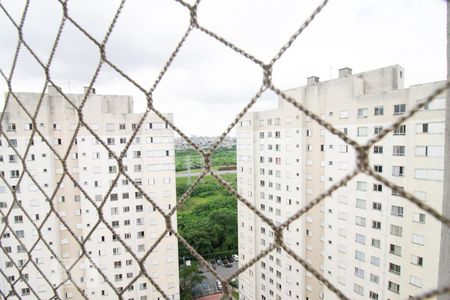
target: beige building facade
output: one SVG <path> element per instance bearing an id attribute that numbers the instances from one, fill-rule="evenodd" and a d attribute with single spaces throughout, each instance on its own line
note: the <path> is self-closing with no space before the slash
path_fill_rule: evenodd
<path id="1" fill-rule="evenodd" d="M 89 94 L 83 109 L 83 119 L 93 132 L 82 126 L 69 150 L 78 120 L 77 111 L 52 87 L 48 87 L 34 124 L 15 100 L 11 99 L 4 112 L 2 126 L 4 134 L 0 139 L 0 170 L 5 179 L 0 182 L 0 206 L 3 214 L 10 216 L 0 224 L 2 229 L 0 260 L 0 267 L 4 273 L 0 277 L 0 291 L 14 299 L 14 293 L 22 299 L 48 299 L 56 295 L 62 299 L 114 299 L 117 293 L 123 293 L 123 299 L 136 300 L 162 299 L 161 295 L 145 276 L 140 276 L 142 269 L 156 282 L 171 299 L 179 299 L 177 239 L 171 234 L 165 234 L 158 245 L 149 253 L 155 243 L 165 231 L 165 220 L 157 210 L 134 185 L 139 186 L 164 212 L 168 212 L 176 204 L 175 181 L 174 140 L 173 132 L 165 122 L 153 113 L 148 114 L 140 129 L 134 137 L 123 159 L 123 166 L 129 178 L 121 175 L 116 179 L 120 167 L 109 151 L 119 156 L 129 141 L 143 114 L 133 112 L 133 99 L 129 96 Z M 41 95 L 36 93 L 18 93 L 17 97 L 32 116 Z M 31 146 L 26 148 L 30 141 L 33 125 L 37 128 L 61 158 L 67 158 L 65 167 L 39 135 L 35 135 Z M 67 94 L 68 99 L 78 106 L 82 103 L 83 94 Z M 27 173 L 14 149 L 25 158 Z M 13 194 L 22 207 L 13 204 Z M 176 229 L 176 214 L 171 220 Z M 28 261 L 27 251 L 31 253 L 32 262 Z M 67 278 L 66 269 L 71 273 L 71 281 Z M 11 283 L 15 282 L 15 291 L 11 291 Z M 94 135 L 98 137 L 110 150 L 100 143 Z M 145 258 L 142 264 L 137 261 Z"/>
<path id="2" fill-rule="evenodd" d="M 285 231 L 285 241 L 298 254 L 351 299 L 404 299 L 437 286 L 445 274 L 439 274 L 439 264 L 448 263 L 442 255 L 448 247 L 441 239 L 442 224 L 438 221 L 379 182 L 365 175 L 358 175 Z M 278 109 L 248 114 L 237 129 L 238 159 L 238 191 L 270 218 L 281 223 L 302 206 L 330 187 L 355 168 L 356 158 L 354 149 L 281 99 Z M 317 77 L 309 77 L 307 86 L 285 91 L 292 97 L 362 145 L 369 139 L 445 83 L 436 82 L 404 87 L 404 69 L 396 65 L 353 75 L 350 68 L 340 69 L 338 78 L 321 83 Z M 443 211 L 443 194 L 445 95 L 440 96 L 370 149 L 370 163 L 376 172 L 400 186 L 439 212 Z M 273 260 L 268 256 L 240 276 L 241 296 L 245 299 L 331 299 L 337 298 L 285 253 L 271 253 Z M 264 226 L 245 206 L 239 205 L 239 252 L 241 261 L 249 260 L 260 252 L 262 240 L 268 243 L 260 227 Z M 278 138 L 262 139 L 269 134 Z M 274 200 L 265 194 L 273 194 Z M 266 126 L 268 119 L 272 126 Z"/>

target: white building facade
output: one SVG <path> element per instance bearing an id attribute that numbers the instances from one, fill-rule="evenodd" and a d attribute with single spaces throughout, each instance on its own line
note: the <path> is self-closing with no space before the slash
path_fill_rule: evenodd
<path id="1" fill-rule="evenodd" d="M 365 175 L 358 175 L 311 211 L 286 233 L 286 243 L 291 243 L 291 248 L 351 299 L 404 299 L 437 286 L 439 279 L 439 263 L 447 263 L 440 255 L 441 250 L 449 247 L 440 241 L 442 225 L 437 220 L 374 179 Z M 311 120 L 285 101 L 280 100 L 279 109 L 249 114 L 238 129 L 238 150 L 239 190 L 259 208 L 269 207 L 268 217 L 272 218 L 271 206 L 276 214 L 278 209 L 283 221 L 298 209 L 297 201 L 303 205 L 330 187 L 355 168 L 356 158 L 352 147 Z M 285 92 L 361 144 L 365 142 L 443 84 L 443 82 L 428 83 L 404 88 L 404 70 L 398 65 L 356 74 L 347 68 L 339 70 L 339 78 L 320 83 L 318 77 L 309 77 L 307 86 Z M 443 206 L 444 127 L 445 94 L 440 96 L 370 149 L 370 163 L 376 172 L 405 189 L 441 213 Z M 324 287 L 307 272 L 293 281 L 291 268 L 304 272 L 302 267 L 292 263 L 288 255 L 280 253 L 279 276 L 258 264 L 241 276 L 241 295 L 247 299 L 308 299 L 336 299 L 335 295 Z M 258 186 L 263 179 L 258 171 L 260 167 L 280 170 L 279 177 L 268 180 L 279 181 L 282 189 L 286 190 L 286 185 L 294 186 L 293 198 L 298 199 L 294 203 L 282 198 L 280 203 L 262 198 L 262 194 L 251 192 L 249 183 Z M 260 230 L 254 224 L 251 231 L 244 223 L 239 236 L 240 258 L 250 259 L 260 251 Z M 266 152 L 267 159 L 279 161 L 281 166 L 274 164 L 260 165 L 260 153 L 246 154 L 241 148 L 275 147 L 279 142 L 279 152 Z M 256 136 L 263 131 L 280 131 L 280 140 L 263 141 Z M 250 218 L 251 211 L 239 205 L 239 222 L 255 220 Z M 279 120 L 272 128 L 262 127 L 263 119 Z M 255 287 L 249 284 L 251 276 L 255 278 Z M 248 131 L 258 133 L 247 139 Z M 289 184 L 292 174 L 296 175 L 294 182 Z M 252 175 L 244 171 L 253 168 Z M 294 138 L 288 140 L 287 133 Z M 288 293 L 295 289 L 295 295 Z M 266 143 L 273 146 L 260 146 Z M 277 285 L 283 288 L 277 291 Z"/>
<path id="2" fill-rule="evenodd" d="M 156 247 L 151 248 L 165 231 L 165 220 L 140 191 L 133 186 L 132 181 L 166 213 L 176 204 L 175 180 L 174 141 L 173 132 L 162 119 L 153 113 L 148 114 L 132 141 L 123 159 L 124 170 L 129 176 L 120 175 L 114 185 L 119 169 L 117 162 L 108 150 L 98 140 L 102 140 L 112 152 L 119 156 L 131 137 L 143 115 L 133 112 L 133 99 L 129 96 L 105 95 L 90 94 L 83 108 L 83 121 L 88 124 L 92 132 L 82 126 L 72 143 L 78 120 L 77 111 L 52 86 L 45 94 L 34 124 L 15 100 L 11 99 L 3 115 L 0 155 L 0 170 L 5 179 L 0 182 L 0 205 L 3 216 L 9 213 L 8 219 L 2 218 L 0 265 L 3 273 L 0 277 L 0 291 L 14 299 L 14 292 L 23 299 L 50 298 L 56 294 L 62 299 L 84 299 L 79 290 L 89 299 L 113 299 L 117 296 L 110 284 L 126 299 L 133 300 L 162 299 L 161 295 L 145 276 L 139 276 L 142 267 L 171 299 L 179 299 L 177 238 L 167 232 Z M 26 109 L 33 115 L 40 95 L 35 93 L 18 93 L 17 96 Z M 32 145 L 28 148 L 33 126 L 39 130 L 52 147 L 66 162 L 65 167 L 39 135 L 34 135 Z M 84 96 L 80 94 L 66 94 L 70 101 L 79 107 Z M 14 149 L 23 157 L 28 173 L 24 171 L 23 164 Z M 13 197 L 17 197 L 21 205 L 13 205 Z M 171 219 L 176 229 L 176 213 Z M 31 253 L 32 262 L 28 262 L 27 252 Z M 70 271 L 71 281 L 67 276 L 65 269 Z M 10 284 L 16 282 L 12 293 Z M 145 257 L 140 267 L 139 261 Z M 101 270 L 106 279 L 96 269 Z M 20 275 L 17 268 L 22 269 Z"/>

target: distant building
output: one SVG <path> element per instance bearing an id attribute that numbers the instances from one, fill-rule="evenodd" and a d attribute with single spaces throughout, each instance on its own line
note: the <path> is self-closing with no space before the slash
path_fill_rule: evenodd
<path id="1" fill-rule="evenodd" d="M 0 205 L 3 215 L 12 210 L 7 220 L 11 228 L 6 230 L 4 218 L 1 227 L 4 232 L 1 238 L 0 267 L 5 276 L 0 276 L 0 289 L 4 295 L 13 295 L 10 284 L 16 282 L 15 291 L 21 299 L 49 299 L 55 297 L 62 299 L 83 299 L 75 285 L 90 299 L 112 299 L 116 294 L 109 285 L 108 281 L 120 291 L 127 288 L 123 295 L 124 299 L 148 300 L 161 298 L 160 294 L 143 275 L 129 285 L 141 272 L 138 262 L 118 240 L 119 236 L 139 259 L 145 257 L 144 269 L 172 299 L 179 299 L 178 258 L 177 238 L 168 233 L 146 258 L 147 253 L 165 230 L 165 220 L 133 185 L 131 180 L 137 185 L 167 213 L 176 203 L 175 181 L 174 144 L 173 131 L 156 114 L 149 114 L 131 144 L 123 159 L 123 165 L 130 179 L 121 175 L 110 192 L 110 188 L 118 173 L 119 167 L 109 151 L 94 137 L 95 133 L 118 157 L 128 142 L 142 115 L 132 111 L 133 105 L 131 96 L 89 94 L 83 110 L 83 121 L 87 123 L 94 133 L 82 126 L 67 154 L 78 120 L 77 111 L 53 87 L 49 87 L 38 113 L 35 125 L 61 157 L 67 156 L 65 168 L 39 135 L 34 136 L 30 148 L 26 150 L 30 141 L 33 123 L 16 101 L 12 98 L 3 113 L 2 127 L 9 140 L 0 136 L 0 170 L 6 181 L 0 182 Z M 18 98 L 32 116 L 41 95 L 37 93 L 17 93 Z M 66 94 L 70 101 L 78 107 L 82 101 L 84 94 Z M 25 162 L 29 173 L 25 173 L 21 162 L 13 147 L 22 155 L 27 152 Z M 73 282 L 68 279 L 64 268 L 69 269 Z M 13 205 L 13 194 L 22 205 Z M 99 274 L 94 265 L 106 275 L 107 281 Z M 99 208 L 105 221 L 99 223 Z M 32 262 L 28 262 L 27 252 L 31 252 Z M 65 172 L 69 172 L 79 187 L 74 183 Z M 176 214 L 171 220 L 176 229 Z M 23 267 L 21 277 L 16 267 Z M 43 191 L 32 182 L 31 176 L 39 185 Z M 63 176 L 62 185 L 56 185 Z M 113 234 L 109 228 L 113 229 L 118 236 Z M 85 250 L 78 244 L 84 243 Z M 18 240 L 24 244 L 24 249 Z M 61 218 L 56 217 L 55 211 Z"/>
<path id="2" fill-rule="evenodd" d="M 201 148 L 204 149 L 210 148 L 216 141 L 218 137 L 198 136 L 193 135 L 195 136 L 190 136 L 190 139 L 197 145 Z M 185 140 L 180 137 L 175 139 L 175 146 L 177 150 L 180 149 L 192 149 L 192 146 Z M 236 143 L 236 137 L 225 137 L 221 144 L 218 146 L 221 147 L 226 148 L 230 148 L 235 147 Z"/>
<path id="3" fill-rule="evenodd" d="M 438 266 L 450 263 L 439 255 L 450 247 L 441 242 L 441 223 L 379 182 L 365 175 L 359 175 L 284 230 L 284 241 L 294 251 L 351 299 L 404 299 L 437 286 L 439 278 Z M 352 147 L 320 126 L 281 98 L 277 109 L 246 114 L 237 129 L 238 192 L 276 224 L 282 223 L 290 216 L 353 170 L 356 162 L 355 152 Z M 339 78 L 323 82 L 316 77 L 310 77 L 306 86 L 285 91 L 292 97 L 362 145 L 445 82 L 427 83 L 404 88 L 404 69 L 397 65 L 357 74 L 348 68 L 339 70 Z M 398 127 L 370 150 L 370 165 L 381 175 L 400 186 L 438 211 L 443 210 L 444 123 L 445 95 L 441 95 L 424 109 Z M 240 275 L 240 299 L 337 299 L 317 279 L 282 250 L 272 252 Z M 238 203 L 240 265 L 246 263 L 267 247 L 273 240 L 273 231 L 245 205 Z"/>

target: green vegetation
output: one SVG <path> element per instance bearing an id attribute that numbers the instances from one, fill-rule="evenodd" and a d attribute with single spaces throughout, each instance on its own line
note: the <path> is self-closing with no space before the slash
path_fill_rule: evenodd
<path id="1" fill-rule="evenodd" d="M 184 204 L 178 211 L 178 229 L 180 234 L 201 254 L 217 253 L 236 250 L 238 248 L 237 241 L 237 200 L 211 176 L 206 176 L 194 189 L 189 197 Z M 180 198 L 183 193 L 187 190 L 189 186 L 187 177 L 177 177 L 177 198 Z M 236 174 L 225 174 L 221 177 L 227 181 L 236 189 Z M 191 255 L 180 242 L 179 247 L 179 253 L 180 257 L 190 257 Z"/>
<path id="2" fill-rule="evenodd" d="M 179 274 L 180 282 L 180 291 L 182 300 L 187 300 L 194 299 L 192 292 L 193 288 L 197 285 L 201 283 L 206 277 L 200 273 L 197 263 L 193 262 L 191 266 L 183 266 L 185 265 L 180 266 Z"/>
<path id="3" fill-rule="evenodd" d="M 192 149 L 185 149 L 181 150 L 176 150 L 175 156 L 176 158 L 176 172 L 180 171 L 187 170 L 189 164 L 191 169 L 199 169 L 203 167 L 203 160 L 200 154 L 196 150 Z M 230 148 L 219 148 L 213 153 L 212 158 L 212 165 L 215 167 L 223 166 L 236 165 L 236 147 Z"/>

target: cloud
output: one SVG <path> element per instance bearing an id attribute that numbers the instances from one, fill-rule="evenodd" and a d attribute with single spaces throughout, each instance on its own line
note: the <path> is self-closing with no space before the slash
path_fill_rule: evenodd
<path id="1" fill-rule="evenodd" d="M 274 67 L 273 80 L 278 87 L 286 89 L 304 85 L 307 76 L 316 75 L 324 79 L 336 78 L 337 68 L 348 66 L 359 72 L 398 63 L 405 67 L 407 83 L 412 84 L 445 79 L 445 23 L 446 14 L 444 1 L 371 1 L 349 0 L 344 2 L 332 1 L 292 45 Z M 262 70 L 252 62 L 200 31 L 194 29 L 154 93 L 155 106 L 162 111 L 173 112 L 176 124 L 190 135 L 219 134 L 257 91 L 262 81 Z M 175 1 L 162 0 L 158 1 L 127 1 L 107 44 L 106 53 L 109 59 L 146 89 L 150 88 L 189 25 L 189 12 Z M 203 0 L 199 6 L 198 17 L 199 23 L 265 62 L 270 60 L 310 14 L 320 1 L 218 0 Z M 66 91 L 79 92 L 89 83 L 99 60 L 99 52 L 96 46 L 71 24 L 67 21 L 50 70 L 52 78 Z M 62 15 L 61 5 L 55 0 L 32 1 L 24 28 L 24 37 L 42 60 L 47 61 Z M 78 0 L 69 2 L 69 14 L 97 40 L 102 41 L 120 1 L 103 0 L 99 1 Z M 41 91 L 45 75 L 26 49 L 22 49 L 13 82 L 16 91 Z M 104 66 L 95 84 L 99 94 L 130 94 L 134 96 L 137 110 L 145 107 L 144 95 L 108 66 Z M 0 68 L 9 74 L 17 42 L 17 33 L 3 12 L 0 12 Z M 19 20 L 24 1 L 8 0 L 1 3 Z M 270 107 L 277 100 L 273 94 L 268 93 L 257 103 L 261 107 Z M 6 86 L 2 82 L 0 92 L 5 92 Z"/>

